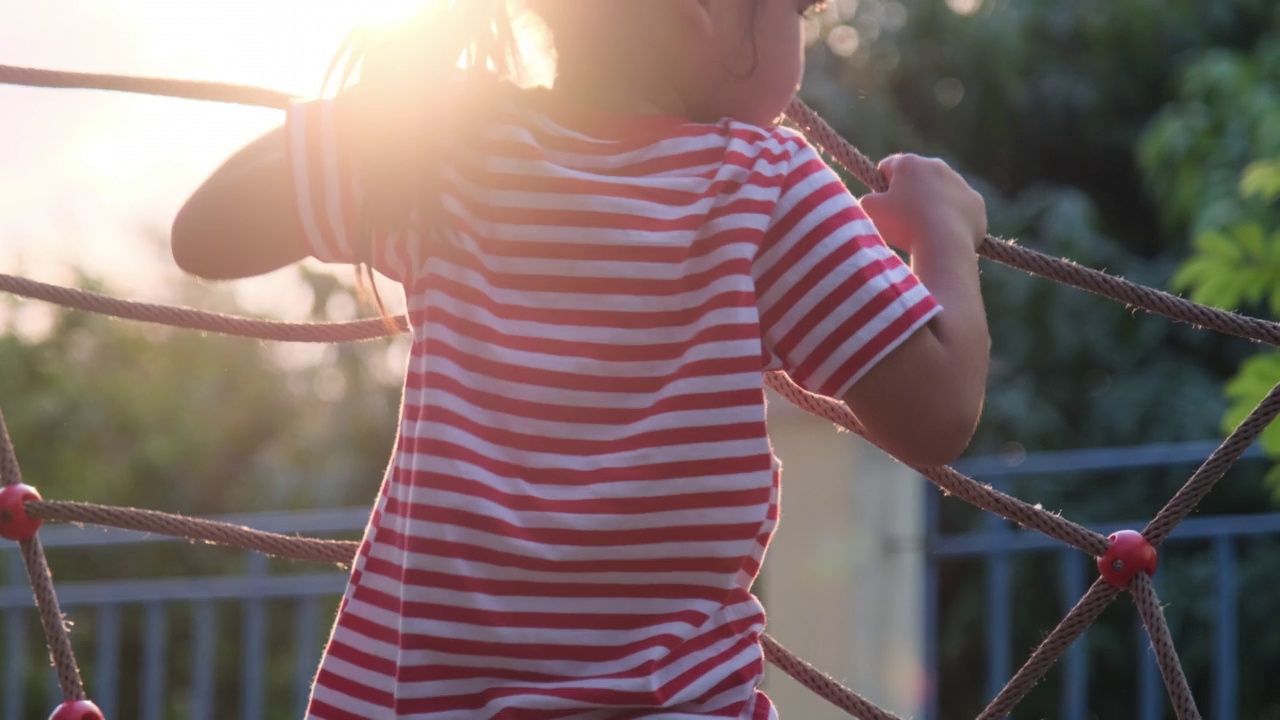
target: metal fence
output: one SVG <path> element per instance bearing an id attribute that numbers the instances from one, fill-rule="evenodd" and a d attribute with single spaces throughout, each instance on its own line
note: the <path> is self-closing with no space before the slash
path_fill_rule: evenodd
<path id="1" fill-rule="evenodd" d="M 181 716 L 201 720 L 232 716 L 246 720 L 266 720 L 269 709 L 289 708 L 293 717 L 301 717 L 332 614 L 332 604 L 346 583 L 346 571 L 306 568 L 287 574 L 273 573 L 266 557 L 246 552 L 243 572 L 232 575 L 58 583 L 59 598 L 71 621 L 92 627 L 91 635 L 74 635 L 79 653 L 93 671 L 86 678 L 92 697 L 108 717 L 119 717 L 123 676 L 138 677 L 138 686 L 131 689 L 143 720 L 161 720 L 175 705 L 175 693 L 181 693 Z M 1074 604 L 1092 579 L 1089 559 L 1037 533 L 1016 531 L 999 519 L 987 518 L 979 531 L 942 535 L 938 493 L 926 494 L 925 648 L 925 668 L 935 677 L 938 664 L 938 576 L 945 562 L 980 559 L 985 569 L 986 696 L 992 698 L 1013 671 L 1012 563 L 1019 553 L 1055 551 L 1063 604 Z M 1219 720 L 1236 720 L 1237 619 L 1236 544 L 1247 537 L 1280 536 L 1280 514 L 1192 518 L 1182 524 L 1168 542 L 1210 542 L 1215 558 L 1214 686 L 1206 714 Z M 32 697 L 27 684 L 31 658 L 44 656 L 31 631 L 36 624 L 31 595 L 15 545 L 0 546 L 4 584 L 0 584 L 0 720 L 42 719 L 61 700 L 53 672 L 47 672 L 44 697 Z M 960 464 L 961 471 L 1002 488 L 1016 478 L 1193 464 L 1208 455 L 1214 445 L 1194 443 L 1029 455 L 1013 466 L 1000 458 L 975 458 Z M 361 531 L 368 517 L 367 509 L 225 516 L 220 519 L 274 532 L 328 535 Z M 49 525 L 40 534 L 45 547 L 54 552 L 109 547 L 123 558 L 141 546 L 178 541 L 133 532 Z M 1086 720 L 1089 685 L 1088 657 L 1079 643 L 1064 658 L 1061 720 Z M 1145 651 L 1138 691 L 1138 720 L 1157 720 L 1163 716 L 1163 689 L 1155 663 Z M 140 613 L 139 667 L 122 674 L 121 661 L 126 612 Z M 288 605 L 290 648 L 268 647 L 268 603 Z M 283 653 L 289 655 L 289 697 L 268 697 L 266 666 Z M 221 693 L 217 684 L 219 653 L 232 656 L 239 665 L 236 694 Z M 190 665 L 178 683 L 174 676 L 175 636 L 180 630 Z M 925 718 L 937 719 L 936 687 L 926 699 Z M 220 609 L 236 608 L 239 627 L 220 621 Z M 1095 527 L 1104 534 L 1121 527 Z"/>
<path id="2" fill-rule="evenodd" d="M 1074 606 L 1098 574 L 1094 564 L 1081 553 L 1039 533 L 1017 530 L 993 515 L 985 516 L 980 530 L 950 534 L 941 533 L 939 493 L 926 493 L 925 649 L 925 665 L 931 678 L 939 672 L 939 570 L 948 562 L 981 560 L 984 571 L 984 643 L 987 648 L 985 698 L 994 698 L 1016 669 L 1014 651 L 1013 562 L 1018 556 L 1033 552 L 1055 554 L 1061 606 Z M 1183 522 L 1164 545 L 1168 548 L 1191 542 L 1209 543 L 1214 559 L 1212 646 L 1212 695 L 1201 702 L 1206 716 L 1221 720 L 1237 720 L 1237 670 L 1240 657 L 1238 611 L 1237 545 L 1242 541 L 1265 536 L 1280 537 L 1280 513 L 1263 514 L 1193 517 Z M 1217 447 L 1217 442 L 1167 444 L 1031 454 L 1012 461 L 1001 457 L 972 458 L 956 465 L 959 470 L 1004 492 L 1017 479 L 1046 480 L 1048 475 L 1068 476 L 1080 481 L 1104 472 L 1167 467 L 1195 467 Z M 1060 707 L 1060 720 L 1085 720 L 1093 717 L 1088 708 L 1090 673 L 1085 645 L 1077 641 L 1063 659 Z M 1166 693 L 1144 633 L 1134 632 L 1140 658 L 1136 720 L 1160 720 L 1165 717 Z M 1123 529 L 1143 529 L 1145 518 L 1129 523 L 1095 525 L 1091 528 L 1105 535 Z M 925 705 L 925 719 L 938 720 L 937 686 L 931 682 Z M 1261 454 L 1255 446 L 1244 457 L 1257 458 Z M 1161 574 L 1156 573 L 1156 586 L 1161 587 Z"/>
<path id="3" fill-rule="evenodd" d="M 229 717 L 263 720 L 269 708 L 292 707 L 291 717 L 301 717 L 333 613 L 323 611 L 344 588 L 348 573 L 338 569 L 299 567 L 301 574 L 273 574 L 265 556 L 246 552 L 244 571 L 236 575 L 57 583 L 59 600 L 70 621 L 93 628 L 89 637 L 72 633 L 81 662 L 94 668 L 85 679 L 92 698 L 109 718 L 118 718 L 122 690 L 121 652 L 124 641 L 138 641 L 141 665 L 125 674 L 138 677 L 136 696 L 140 720 L 158 720 L 175 715 L 196 720 Z M 10 543 L 0 551 L 5 581 L 0 587 L 0 610 L 5 618 L 0 637 L 0 720 L 43 719 L 62 700 L 53 671 L 48 671 L 45 697 L 28 697 L 28 671 L 33 657 L 47 657 L 29 631 L 37 623 L 31 594 L 16 546 Z M 368 509 L 241 515 L 216 518 L 273 532 L 324 535 L 362 530 L 368 518 Z M 110 547 L 123 562 L 143 545 L 179 541 L 132 532 L 48 525 L 40 532 L 44 547 L 52 553 Z M 286 603 L 291 621 L 292 648 L 267 648 L 268 603 Z M 291 688 L 288 698 L 268 697 L 266 669 L 272 655 L 292 655 Z M 218 691 L 218 654 L 228 648 L 239 665 L 238 698 Z M 173 637 L 180 632 L 189 653 L 189 669 L 177 690 L 172 668 L 175 664 Z M 140 638 L 124 638 L 125 612 L 140 613 Z M 219 617 L 230 605 L 238 611 L 239 627 L 223 627 Z M 174 627 L 180 609 L 186 627 Z M 194 546 L 184 552 L 216 552 Z M 56 581 L 58 571 L 56 554 L 51 560 Z"/>

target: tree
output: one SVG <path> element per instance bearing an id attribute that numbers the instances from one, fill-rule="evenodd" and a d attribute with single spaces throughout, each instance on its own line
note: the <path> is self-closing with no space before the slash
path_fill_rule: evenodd
<path id="1" fill-rule="evenodd" d="M 1218 229 L 1205 229 L 1196 237 L 1194 254 L 1173 278 L 1171 284 L 1177 290 L 1189 290 L 1193 300 L 1228 309 L 1266 309 L 1273 317 L 1280 316 L 1280 224 L 1268 224 L 1258 217 L 1273 214 L 1268 207 L 1280 200 L 1280 160 L 1254 162 L 1246 171 L 1240 185 L 1240 197 L 1244 202 L 1255 201 L 1255 205 L 1241 213 L 1248 218 Z M 1224 430 L 1238 425 L 1280 380 L 1280 351 L 1272 350 L 1255 354 L 1243 362 L 1238 373 L 1226 384 L 1225 391 L 1230 403 L 1221 420 Z M 1263 432 L 1259 443 L 1272 458 L 1280 458 L 1280 426 L 1273 425 Z M 1276 492 L 1280 495 L 1280 464 L 1267 475 Z"/>
<path id="2" fill-rule="evenodd" d="M 1152 124 L 1143 141 L 1142 159 L 1153 190 L 1165 199 L 1165 222 L 1195 237 L 1193 252 L 1170 281 L 1174 290 L 1189 291 L 1191 299 L 1227 309 L 1280 317 L 1280 141 L 1280 36 L 1270 36 L 1251 52 L 1213 51 L 1204 53 L 1183 75 L 1179 99 L 1164 110 Z M 1235 426 L 1280 379 L 1280 353 L 1271 350 L 1248 357 L 1225 387 L 1230 404 L 1221 418 L 1224 429 Z M 1273 457 L 1280 457 L 1280 427 L 1270 427 L 1263 435 L 1261 445 Z M 1268 478 L 1280 494 L 1280 468 L 1273 468 Z"/>
<path id="3" fill-rule="evenodd" d="M 396 431 L 399 383 L 382 372 L 388 342 L 303 349 L 123 322 L 98 316 L 7 300 L 8 326 L 0 326 L 0 403 L 26 480 L 48 498 L 125 505 L 196 515 L 324 507 L 372 506 Z M 50 563 L 59 580 L 85 581 L 222 574 L 244 571 L 242 552 L 176 543 L 70 551 L 50 550 Z M 121 658 L 121 717 L 140 717 L 136 693 L 141 654 L 140 612 L 126 607 Z M 312 318 L 330 320 L 335 300 L 353 295 L 347 285 L 331 275 L 304 270 L 301 277 L 314 298 Z M 245 313 L 225 287 L 175 282 L 176 298 L 185 304 L 240 314 Z M 166 717 L 183 715 L 181 683 L 186 682 L 189 653 L 174 652 L 169 656 L 174 669 Z M 239 654 L 217 658 L 219 695 L 234 698 L 239 677 Z M 273 667 L 266 680 L 269 697 L 288 698 L 292 691 L 286 667 Z M 48 666 L 29 664 L 26 697 L 43 698 Z M 291 623 L 270 622 L 268 648 L 292 648 Z M 172 648 L 184 643 L 189 607 L 171 608 Z M 93 639 L 93 615 L 72 613 L 79 626 L 74 637 Z M 49 313 L 41 329 L 21 333 L 22 315 Z M 289 703 L 272 702 L 271 717 L 288 717 Z M 94 677 L 95 653 L 82 659 L 86 677 Z M 80 286 L 105 289 L 99 280 L 81 275 Z M 275 572 L 314 571 L 314 567 L 283 565 Z M 34 633 L 34 614 L 27 615 Z"/>
<path id="4" fill-rule="evenodd" d="M 945 156 L 985 192 L 994 232 L 1145 284 L 1166 287 L 1186 252 L 1186 199 L 1221 186 L 1231 198 L 1249 140 L 1229 134 L 1230 152 L 1219 152 L 1212 124 L 1182 126 L 1176 176 L 1153 166 L 1148 141 L 1183 100 L 1177 91 L 1202 57 L 1269 56 L 1267 33 L 1280 27 L 1280 9 L 1270 0 L 1152 3 L 1143 0 L 1008 2 L 1004 0 L 866 0 L 831 3 L 806 81 L 806 99 L 874 157 L 898 150 Z M 1220 385 L 1253 350 L 1249 345 L 1132 314 L 1113 304 L 988 264 L 983 278 L 995 346 L 987 412 L 973 451 L 1049 450 L 1213 437 L 1226 406 Z M 941 695 L 944 718 L 972 718 L 983 705 L 983 663 L 981 567 L 960 564 L 948 567 L 942 579 Z M 1087 523 L 1139 519 L 1167 497 L 1190 469 L 1176 468 L 1167 472 L 1015 484 L 1010 491 Z M 1093 686 L 1089 708 L 1096 717 L 1133 717 L 1136 655 L 1131 612 L 1111 611 L 1088 637 L 1096 675 L 1111 679 Z M 1051 563 L 1028 557 L 1015 572 L 1015 659 L 1025 654 L 1064 611 L 1042 601 L 1058 582 Z M 1176 638 L 1181 642 L 1213 617 L 1200 601 L 1211 560 L 1190 551 L 1185 564 L 1163 576 Z M 1249 650 L 1265 660 L 1242 668 L 1241 716 L 1256 717 L 1278 694 L 1264 680 L 1280 663 L 1280 639 L 1255 635 Z M 1272 503 L 1252 469 L 1244 468 L 1203 506 L 1205 512 L 1258 512 Z M 1209 649 L 1189 642 L 1181 650 L 1195 689 L 1206 698 Z M 1020 709 L 1018 717 L 1056 717 L 1056 688 L 1053 678 Z M 977 528 L 983 515 L 946 501 L 942 520 L 948 532 Z M 1247 98 L 1237 91 L 1229 105 L 1217 96 L 1198 100 L 1200 115 L 1238 117 Z M 1255 578 L 1280 576 L 1280 564 L 1264 553 L 1249 557 L 1242 573 Z M 1162 188 L 1183 177 L 1205 184 L 1177 198 Z M 1265 614 L 1264 601 L 1246 597 L 1246 615 Z M 1236 79 L 1239 91 L 1258 89 L 1254 78 Z"/>

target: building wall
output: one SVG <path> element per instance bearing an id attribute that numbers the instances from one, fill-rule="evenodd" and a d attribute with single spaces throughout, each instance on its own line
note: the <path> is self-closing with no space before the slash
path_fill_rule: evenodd
<path id="1" fill-rule="evenodd" d="M 797 410 L 781 399 L 770 398 L 770 433 L 783 466 L 781 521 L 756 588 L 768 611 L 768 631 L 785 646 L 875 703 L 906 718 L 920 716 L 925 676 L 922 669 L 923 479 L 850 433 L 838 432 L 828 423 Z M 781 720 L 836 720 L 848 717 L 770 665 L 765 689 L 778 706 Z"/>

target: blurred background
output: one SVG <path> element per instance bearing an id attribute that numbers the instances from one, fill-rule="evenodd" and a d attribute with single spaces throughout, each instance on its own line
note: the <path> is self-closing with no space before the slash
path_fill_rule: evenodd
<path id="1" fill-rule="evenodd" d="M 985 193 L 994 232 L 1042 251 L 1227 308 L 1274 319 L 1280 314 L 1280 11 L 1274 0 L 836 0 L 812 20 L 804 98 L 871 157 L 904 151 L 943 156 Z M 50 497 L 223 517 L 274 530 L 354 538 L 362 526 L 392 445 L 405 348 L 396 340 L 341 347 L 283 347 L 126 324 L 1 297 L 0 302 L 0 402 L 27 479 Z M 770 421 L 787 470 L 787 504 L 760 588 L 778 639 L 904 717 L 972 719 L 1097 575 L 1091 561 L 951 500 L 847 436 L 780 408 Z M 1100 531 L 1142 526 L 1280 375 L 1280 353 L 1134 313 L 1118 305 L 987 263 L 983 272 L 995 353 L 985 420 L 961 469 Z M 273 111 L 112 94 L 0 87 L 0 271 L 140 299 L 289 319 L 345 319 L 362 314 L 351 270 L 308 264 L 236 285 L 197 284 L 167 259 L 166 229 L 180 202 L 225 156 L 281 120 Z M 338 569 L 306 567 L 121 533 L 50 526 L 44 536 L 91 694 L 113 718 L 297 718 L 345 577 Z M 399 9 L 400 2 L 321 1 L 0 0 L 0 64 L 240 82 L 315 95 L 336 45 L 352 24 Z M 1157 587 L 1201 711 L 1210 718 L 1280 718 L 1280 472 L 1280 430 L 1273 429 L 1163 550 Z M 1074 720 L 1172 717 L 1131 604 L 1122 597 L 1012 716 Z M 53 680 L 16 552 L 0 547 L 0 720 L 47 717 Z M 841 717 L 773 674 L 768 681 L 785 719 Z"/>

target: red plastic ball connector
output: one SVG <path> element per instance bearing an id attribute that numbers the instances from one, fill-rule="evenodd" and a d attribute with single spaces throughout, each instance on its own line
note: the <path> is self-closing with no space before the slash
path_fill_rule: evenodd
<path id="1" fill-rule="evenodd" d="M 1141 533 L 1129 529 L 1112 534 L 1108 539 L 1112 543 L 1105 554 L 1097 559 L 1097 564 L 1103 578 L 1117 588 L 1125 589 L 1140 570 L 1152 577 L 1157 569 L 1158 555 L 1156 550 Z"/>
<path id="2" fill-rule="evenodd" d="M 102 712 L 93 702 L 85 700 L 69 701 L 63 703 L 54 711 L 48 720 L 105 720 Z"/>
<path id="3" fill-rule="evenodd" d="M 0 537 L 14 541 L 28 540 L 36 534 L 43 521 L 29 516 L 25 508 L 25 502 L 42 500 L 39 493 L 32 487 L 22 484 L 15 484 L 0 488 Z"/>

